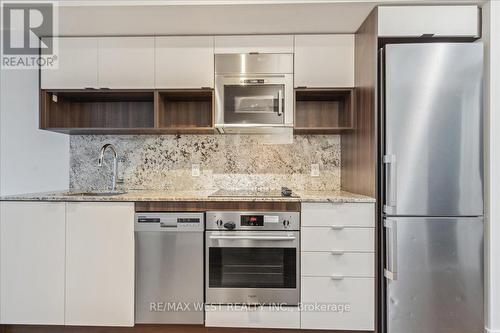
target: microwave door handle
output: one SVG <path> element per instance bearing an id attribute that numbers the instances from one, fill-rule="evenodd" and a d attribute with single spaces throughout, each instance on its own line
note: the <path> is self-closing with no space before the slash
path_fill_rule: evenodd
<path id="1" fill-rule="evenodd" d="M 280 90 L 278 90 L 278 116 L 282 116 L 283 114 L 283 92 L 280 88 Z"/>

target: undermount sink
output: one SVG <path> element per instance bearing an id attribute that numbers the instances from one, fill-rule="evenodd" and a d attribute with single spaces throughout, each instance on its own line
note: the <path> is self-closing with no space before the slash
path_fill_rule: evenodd
<path id="1" fill-rule="evenodd" d="M 122 191 L 110 191 L 104 192 L 94 191 L 90 191 L 88 192 L 71 192 L 65 193 L 65 196 L 112 196 L 125 194 L 128 192 Z"/>

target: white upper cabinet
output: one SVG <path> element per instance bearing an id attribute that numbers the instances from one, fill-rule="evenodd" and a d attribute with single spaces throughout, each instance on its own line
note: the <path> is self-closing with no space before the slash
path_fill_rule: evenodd
<path id="1" fill-rule="evenodd" d="M 66 296 L 65 325 L 102 326 L 134 326 L 134 203 L 74 202 L 67 203 L 66 228 Z"/>
<path id="2" fill-rule="evenodd" d="M 156 37 L 155 42 L 155 84 L 156 88 L 169 88 L 176 89 L 189 88 L 214 87 L 214 36 L 183 36 L 181 37 Z"/>
<path id="3" fill-rule="evenodd" d="M 243 36 L 215 36 L 215 54 L 236 53 L 251 53 L 255 52 L 260 53 L 293 53 L 293 35 L 247 35 Z"/>
<path id="4" fill-rule="evenodd" d="M 127 89 L 150 89 L 154 88 L 154 37 L 101 37 L 98 41 L 98 62 L 99 84 L 100 88 Z"/>
<path id="5" fill-rule="evenodd" d="M 98 87 L 98 42 L 97 38 L 87 37 L 64 37 L 58 39 L 59 46 L 58 50 L 57 69 L 43 67 L 41 70 L 41 89 L 73 89 L 94 88 Z"/>
<path id="6" fill-rule="evenodd" d="M 294 75 L 295 87 L 354 87 L 354 35 L 295 35 L 295 70 Z"/>
<path id="7" fill-rule="evenodd" d="M 64 325 L 65 259 L 65 203 L 57 202 L 0 202 L 0 233 L 0 318 L 2 324 L 17 324 Z"/>
<path id="8" fill-rule="evenodd" d="M 474 5 L 465 5 L 461 6 L 380 6 L 378 12 L 378 31 L 379 37 L 418 37 L 428 34 L 437 37 L 480 37 L 480 15 L 479 8 Z"/>

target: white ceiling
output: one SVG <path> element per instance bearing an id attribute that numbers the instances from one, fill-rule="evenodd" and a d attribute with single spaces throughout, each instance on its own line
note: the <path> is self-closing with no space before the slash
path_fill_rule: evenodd
<path id="1" fill-rule="evenodd" d="M 445 1 L 425 0 L 421 1 L 401 0 L 378 1 L 366 0 L 362 1 L 358 0 L 240 0 L 118 0 L 61 0 L 59 10 L 59 35 L 64 36 L 90 35 L 94 36 L 117 35 L 179 35 L 202 34 L 274 34 L 297 33 L 355 33 L 371 10 L 378 4 L 441 3 L 481 3 L 482 1 L 467 0 L 461 1 Z"/>

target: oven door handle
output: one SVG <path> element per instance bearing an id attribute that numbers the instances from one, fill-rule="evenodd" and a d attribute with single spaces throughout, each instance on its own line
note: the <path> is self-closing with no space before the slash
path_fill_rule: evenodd
<path id="1" fill-rule="evenodd" d="M 292 236 L 210 236 L 210 239 L 217 240 L 248 240 L 267 241 L 291 241 L 296 240 L 296 237 Z"/>

